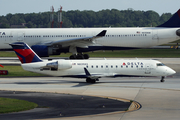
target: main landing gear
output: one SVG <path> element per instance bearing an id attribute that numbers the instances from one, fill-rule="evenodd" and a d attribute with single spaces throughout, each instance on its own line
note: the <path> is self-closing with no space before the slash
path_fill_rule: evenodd
<path id="1" fill-rule="evenodd" d="M 89 83 L 97 83 L 95 82 L 100 80 L 98 78 L 96 79 L 86 78 L 86 82 Z"/>
<path id="2" fill-rule="evenodd" d="M 166 77 L 162 76 L 160 82 L 165 82 L 164 78 Z"/>
<path id="3" fill-rule="evenodd" d="M 69 59 L 89 59 L 89 55 L 87 54 L 74 54 L 70 56 Z"/>

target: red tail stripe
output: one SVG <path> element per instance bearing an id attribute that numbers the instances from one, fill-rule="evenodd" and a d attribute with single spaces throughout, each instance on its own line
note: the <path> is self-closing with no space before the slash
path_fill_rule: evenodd
<path id="1" fill-rule="evenodd" d="M 35 55 L 31 50 L 32 49 L 15 49 L 13 50 L 20 54 L 25 58 L 25 62 L 27 63 L 31 63 Z M 23 59 L 23 58 L 19 56 L 18 57 L 22 64 L 23 62 L 24 64 Z"/>
<path id="2" fill-rule="evenodd" d="M 29 49 L 15 49 L 13 50 L 25 57 L 32 53 L 33 52 Z"/>

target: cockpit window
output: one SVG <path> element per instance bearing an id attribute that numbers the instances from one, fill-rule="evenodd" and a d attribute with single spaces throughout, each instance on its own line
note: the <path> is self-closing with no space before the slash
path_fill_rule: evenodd
<path id="1" fill-rule="evenodd" d="M 162 63 L 157 63 L 157 66 L 166 66 Z"/>

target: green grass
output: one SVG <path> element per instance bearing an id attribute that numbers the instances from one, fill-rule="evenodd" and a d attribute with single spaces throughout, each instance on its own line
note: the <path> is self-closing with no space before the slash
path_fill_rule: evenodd
<path id="1" fill-rule="evenodd" d="M 30 102 L 23 100 L 14 99 L 6 98 L 0 98 L 0 113 L 4 113 L 17 112 L 21 111 L 28 110 L 35 108 L 38 106 L 36 103 Z"/>
<path id="2" fill-rule="evenodd" d="M 127 50 L 111 51 L 97 51 L 85 53 L 90 55 L 90 57 L 100 57 L 104 58 L 102 57 L 109 58 L 109 57 L 116 58 L 124 58 L 128 57 L 129 58 L 134 58 L 136 57 L 141 58 L 139 57 L 144 58 L 144 57 L 147 58 L 152 58 L 156 57 L 167 58 L 176 58 L 180 57 L 180 50 L 174 49 L 137 49 L 133 50 Z M 62 54 L 58 56 L 55 56 L 56 57 L 68 57 L 72 54 L 70 53 L 66 53 L 68 54 Z M 54 56 L 50 56 L 53 57 L 54 57 Z"/>
<path id="3" fill-rule="evenodd" d="M 14 51 L 0 51 L 0 57 L 17 57 Z"/>
<path id="4" fill-rule="evenodd" d="M 180 50 L 174 49 L 137 49 L 133 50 L 124 50 L 108 51 L 102 51 L 102 50 L 100 51 L 88 52 L 84 54 L 89 54 L 91 58 L 92 57 L 108 57 L 106 58 L 111 57 L 119 58 L 132 57 L 130 58 L 139 57 L 146 57 L 150 58 L 159 57 L 166 58 L 171 57 L 176 58 L 180 57 Z M 17 57 L 15 53 L 12 51 L 7 51 L 9 52 L 4 51 L 0 51 L 0 57 Z M 55 55 L 49 56 L 52 57 L 68 57 L 72 54 L 70 53 L 66 53 L 68 54 L 62 53 L 63 54 L 59 55 L 53 56 Z"/>
<path id="5" fill-rule="evenodd" d="M 28 76 L 26 77 L 31 76 L 46 76 L 46 75 L 35 73 L 23 70 L 24 69 L 20 66 L 4 66 L 4 68 L 0 68 L 0 70 L 8 70 L 8 75 L 0 75 L 0 77 L 25 77 Z"/>

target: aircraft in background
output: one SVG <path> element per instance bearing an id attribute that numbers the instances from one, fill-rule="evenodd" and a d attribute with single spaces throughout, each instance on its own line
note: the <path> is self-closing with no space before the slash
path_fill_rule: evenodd
<path id="1" fill-rule="evenodd" d="M 21 29 L 0 29 L 0 50 L 7 50 L 12 48 L 8 45 L 11 43 L 18 42 L 24 42 L 28 44 L 40 57 L 46 57 L 50 55 L 58 55 L 62 53 L 66 53 L 71 52 L 72 54 L 69 59 L 88 59 L 90 55 L 82 53 L 85 52 L 99 50 L 118 50 L 131 49 L 146 48 L 163 44 L 171 42 L 180 39 L 180 8 L 168 21 L 161 25 L 156 27 L 145 27 L 139 28 L 141 27 L 127 28 L 60 28 L 62 29 L 57 28 L 51 29 L 53 28 L 43 28 Z"/>
<path id="2" fill-rule="evenodd" d="M 105 77 L 132 77 L 157 76 L 161 76 L 161 82 L 164 82 L 164 77 L 167 76 L 177 73 L 175 71 L 161 63 L 161 62 L 154 60 L 142 60 L 138 59 L 132 60 L 62 60 L 64 59 L 58 60 L 43 60 L 25 43 L 21 42 L 17 42 L 15 43 L 10 44 L 17 55 L 22 64 L 20 65 L 24 68 L 22 69 L 33 72 L 38 73 L 54 76 L 65 77 L 86 78 L 86 82 L 89 83 L 94 83 L 100 79 L 98 78 Z"/>

